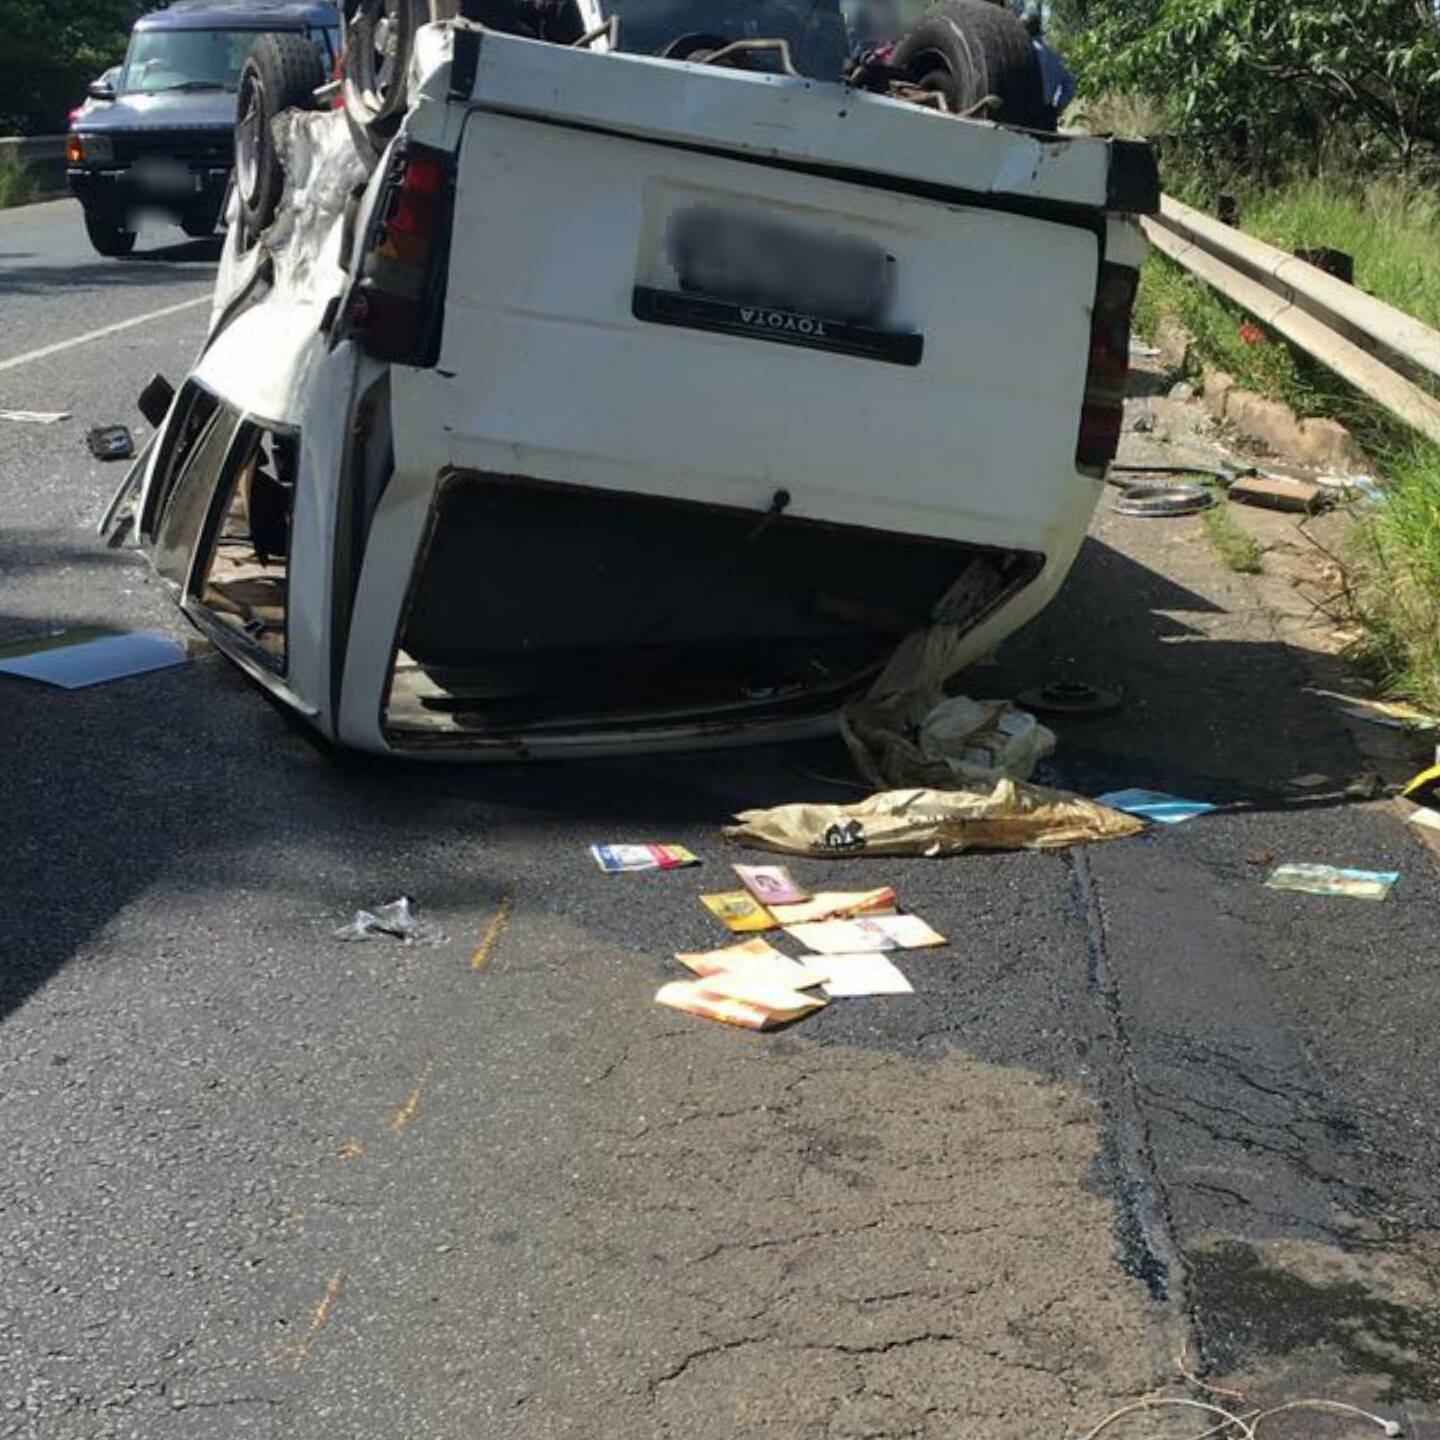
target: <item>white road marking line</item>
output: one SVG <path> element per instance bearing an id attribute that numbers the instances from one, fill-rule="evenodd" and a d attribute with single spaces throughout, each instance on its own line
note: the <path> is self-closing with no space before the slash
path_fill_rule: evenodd
<path id="1" fill-rule="evenodd" d="M 205 295 L 139 315 L 5 360 L 0 360 L 0 373 L 115 334 L 154 320 L 182 312 L 197 306 L 210 304 L 212 296 Z"/>

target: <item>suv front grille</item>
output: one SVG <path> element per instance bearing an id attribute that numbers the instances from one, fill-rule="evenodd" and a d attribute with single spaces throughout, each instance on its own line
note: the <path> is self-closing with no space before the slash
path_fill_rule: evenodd
<path id="1" fill-rule="evenodd" d="M 228 126 L 197 130 L 173 130 L 167 129 L 120 131 L 109 132 L 112 140 L 115 163 L 131 163 L 142 158 L 160 158 L 178 160 L 193 166 L 230 166 L 233 155 L 233 130 Z"/>

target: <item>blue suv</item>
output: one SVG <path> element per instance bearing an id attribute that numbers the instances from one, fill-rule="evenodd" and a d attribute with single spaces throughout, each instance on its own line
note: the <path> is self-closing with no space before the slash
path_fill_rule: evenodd
<path id="1" fill-rule="evenodd" d="M 96 252 L 106 256 L 129 255 L 136 240 L 135 218 L 141 211 L 165 214 L 193 238 L 211 235 L 220 217 L 232 169 L 237 86 L 243 64 L 258 40 L 265 34 L 301 35 L 310 41 L 325 75 L 332 72 L 340 50 L 341 21 L 338 6 L 325 0 L 179 0 L 168 8 L 143 16 L 134 26 L 125 60 L 113 85 L 93 84 L 90 97 L 114 102 L 77 117 L 66 143 L 69 188 L 82 204 L 87 232 Z"/>

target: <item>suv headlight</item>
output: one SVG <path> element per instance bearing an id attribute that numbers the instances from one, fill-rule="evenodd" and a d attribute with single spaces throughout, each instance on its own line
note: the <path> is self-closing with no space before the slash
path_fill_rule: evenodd
<path id="1" fill-rule="evenodd" d="M 113 160 L 113 147 L 111 139 L 107 136 L 92 134 L 80 134 L 72 133 L 67 137 L 66 150 L 67 164 L 104 165 Z"/>

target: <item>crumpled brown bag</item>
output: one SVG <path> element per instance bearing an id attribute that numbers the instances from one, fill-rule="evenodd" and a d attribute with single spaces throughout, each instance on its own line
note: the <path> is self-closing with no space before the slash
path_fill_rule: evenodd
<path id="1" fill-rule="evenodd" d="M 1139 819 L 1067 792 L 1001 779 L 993 787 L 958 790 L 910 789 L 881 792 L 853 805 L 799 803 L 742 812 L 724 830 L 725 838 L 784 853 L 826 857 L 886 855 L 946 856 L 972 849 L 1043 849 L 1134 835 L 1146 828 Z"/>

